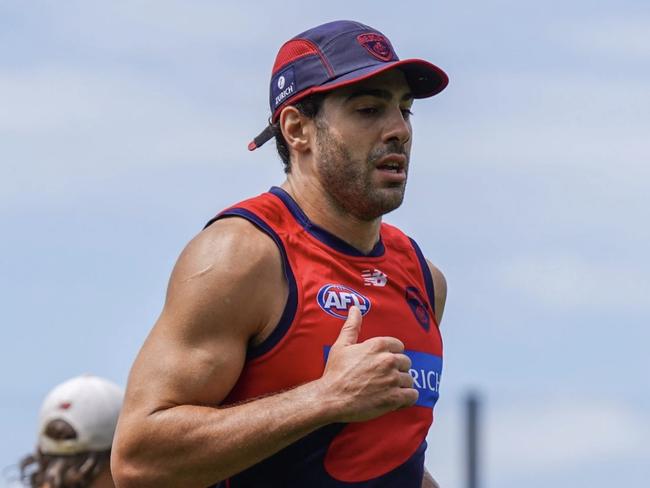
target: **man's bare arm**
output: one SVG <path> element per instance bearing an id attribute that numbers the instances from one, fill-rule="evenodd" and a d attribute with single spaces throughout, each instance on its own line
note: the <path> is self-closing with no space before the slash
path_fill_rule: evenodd
<path id="1" fill-rule="evenodd" d="M 446 280 L 442 272 L 437 267 L 427 260 L 427 264 L 431 273 L 434 287 L 435 299 L 435 305 L 436 318 L 438 325 L 440 325 L 444 311 L 447 295 L 447 285 Z"/>
<path id="2" fill-rule="evenodd" d="M 279 253 L 272 240 L 245 221 L 235 218 L 216 222 L 187 246 L 173 272 L 163 313 L 145 342 L 131 371 L 124 404 L 114 443 L 112 465 L 114 477 L 119 487 L 204 487 L 224 479 L 253 465 L 327 423 L 366 420 L 414 403 L 418 397 L 408 370 L 411 361 L 403 353 L 403 344 L 395 338 L 375 338 L 356 345 L 361 319 L 360 311 L 353 309 L 330 353 L 323 377 L 289 391 L 225 408 L 217 408 L 235 384 L 243 368 L 247 345 L 277 323 L 288 295 Z"/>
<path id="3" fill-rule="evenodd" d="M 439 326 L 441 322 L 446 302 L 447 292 L 447 285 L 446 280 L 442 272 L 437 267 L 427 260 L 427 264 L 431 273 L 434 285 L 436 320 Z M 440 488 L 439 485 L 429 472 L 425 468 L 421 488 Z"/>
<path id="4" fill-rule="evenodd" d="M 432 476 L 425 467 L 421 488 L 440 488 L 440 486 Z"/>

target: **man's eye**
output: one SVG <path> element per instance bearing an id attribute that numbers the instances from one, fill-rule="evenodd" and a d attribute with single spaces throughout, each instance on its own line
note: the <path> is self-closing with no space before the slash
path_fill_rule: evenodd
<path id="1" fill-rule="evenodd" d="M 402 109 L 402 114 L 405 120 L 408 120 L 413 114 L 413 112 L 409 109 Z"/>
<path id="2" fill-rule="evenodd" d="M 368 115 L 368 116 L 377 114 L 379 110 L 377 107 L 365 107 L 357 109 L 357 112 L 363 115 Z"/>

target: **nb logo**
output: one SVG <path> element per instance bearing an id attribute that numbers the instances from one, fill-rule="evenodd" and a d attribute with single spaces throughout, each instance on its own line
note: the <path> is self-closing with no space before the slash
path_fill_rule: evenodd
<path id="1" fill-rule="evenodd" d="M 386 274 L 381 271 L 377 269 L 372 270 L 368 269 L 362 271 L 362 275 L 364 282 L 365 286 L 372 286 L 383 287 L 387 284 L 388 278 Z"/>
<path id="2" fill-rule="evenodd" d="M 369 299 L 352 289 L 343 285 L 327 284 L 320 289 L 317 296 L 317 300 L 321 308 L 328 314 L 346 320 L 350 306 L 357 306 L 363 315 L 367 314 L 371 307 L 371 303 Z"/>

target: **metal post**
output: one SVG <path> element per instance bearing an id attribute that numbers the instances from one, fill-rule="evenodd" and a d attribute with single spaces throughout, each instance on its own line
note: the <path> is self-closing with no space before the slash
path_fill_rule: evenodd
<path id="1" fill-rule="evenodd" d="M 467 488 L 479 488 L 479 480 L 478 476 L 479 466 L 479 461 L 478 442 L 480 415 L 479 417 L 480 401 L 478 393 L 474 392 L 469 392 L 466 398 L 466 424 L 467 428 L 466 435 L 466 472 Z"/>

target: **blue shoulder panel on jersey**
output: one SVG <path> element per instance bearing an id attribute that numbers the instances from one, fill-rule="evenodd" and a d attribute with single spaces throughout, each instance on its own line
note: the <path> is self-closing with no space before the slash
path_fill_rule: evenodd
<path id="1" fill-rule="evenodd" d="M 424 278 L 427 293 L 430 303 L 432 310 L 435 315 L 435 298 L 433 281 L 430 269 L 424 256 L 421 250 L 416 242 L 411 237 L 409 239 L 417 255 Z"/>

